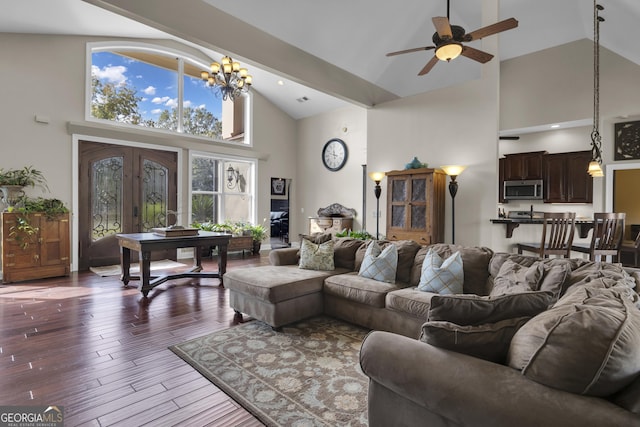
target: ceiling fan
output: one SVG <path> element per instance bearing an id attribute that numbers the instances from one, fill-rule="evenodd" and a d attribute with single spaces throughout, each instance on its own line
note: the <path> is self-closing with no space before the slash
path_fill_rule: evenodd
<path id="1" fill-rule="evenodd" d="M 437 31 L 432 35 L 433 46 L 428 46 L 409 49 L 389 53 L 385 56 L 392 56 L 426 50 L 430 50 L 435 49 L 435 54 L 431 60 L 426 64 L 418 74 L 420 76 L 427 74 L 435 65 L 440 60 L 449 61 L 461 55 L 481 63 L 485 63 L 492 59 L 493 55 L 483 51 L 462 44 L 468 42 L 481 39 L 488 36 L 518 27 L 518 21 L 514 18 L 510 18 L 476 30 L 466 34 L 464 27 L 449 24 L 449 10 L 450 2 L 447 0 L 447 17 L 433 17 L 432 21 Z"/>

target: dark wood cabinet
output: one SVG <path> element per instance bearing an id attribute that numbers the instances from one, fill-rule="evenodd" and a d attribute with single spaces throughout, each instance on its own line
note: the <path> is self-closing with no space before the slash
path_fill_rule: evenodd
<path id="1" fill-rule="evenodd" d="M 498 190 L 499 198 L 499 203 L 504 203 L 508 202 L 504 199 L 504 172 L 505 158 L 500 158 L 499 160 L 498 171 L 498 180 L 499 186 Z"/>
<path id="2" fill-rule="evenodd" d="M 546 203 L 592 203 L 593 197 L 593 179 L 587 172 L 588 165 L 591 159 L 591 151 L 581 151 L 579 152 L 556 153 L 544 156 L 544 174 L 545 190 L 544 197 Z"/>
<path id="3" fill-rule="evenodd" d="M 412 240 L 424 245 L 425 244 L 439 243 L 444 241 L 444 217 L 446 174 L 439 169 L 421 168 L 387 172 L 387 212 L 386 237 L 390 240 Z"/>
<path id="4" fill-rule="evenodd" d="M 543 151 L 536 152 L 509 154 L 505 155 L 504 166 L 504 180 L 522 180 L 543 179 L 543 155 L 547 153 Z"/>
<path id="5" fill-rule="evenodd" d="M 3 212 L 2 217 L 2 279 L 4 283 L 68 275 L 70 271 L 70 241 L 69 214 L 64 214 L 55 219 L 49 219 L 43 214 L 36 213 L 26 215 L 28 224 L 37 231 L 32 235 L 22 237 L 20 231 L 15 232 L 19 217 L 24 214 Z"/>

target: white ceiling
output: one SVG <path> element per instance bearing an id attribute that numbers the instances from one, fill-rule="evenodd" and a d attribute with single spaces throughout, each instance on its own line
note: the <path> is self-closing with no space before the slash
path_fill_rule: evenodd
<path id="1" fill-rule="evenodd" d="M 462 57 L 448 63 L 441 62 L 426 76 L 418 77 L 417 73 L 432 56 L 434 51 L 418 52 L 389 58 L 385 56 L 387 52 L 429 45 L 434 31 L 431 16 L 446 16 L 446 0 L 404 0 L 397 2 L 378 0 L 327 0 L 320 2 L 297 0 L 245 0 L 238 2 L 223 0 L 190 0 L 204 3 L 236 18 L 278 39 L 367 82 L 375 89 L 392 97 L 405 97 L 456 84 L 480 76 L 481 65 Z M 112 6 L 118 0 L 3 0 L 3 11 L 0 15 L 0 32 L 86 35 L 175 39 L 197 47 L 215 60 L 222 54 L 211 49 L 213 42 L 203 47 L 193 38 L 186 37 L 138 11 L 135 20 L 123 17 L 136 15 Z M 499 58 L 504 60 L 573 41 L 593 37 L 593 1 L 584 0 L 502 0 L 498 20 L 514 17 L 519 21 L 519 27 L 491 37 L 499 37 L 499 53 Z M 282 61 L 281 69 L 273 64 L 262 64 L 247 56 L 254 79 L 254 88 L 294 118 L 306 117 L 339 107 L 352 100 L 341 94 L 327 95 L 317 83 L 304 81 L 304 77 L 286 74 L 291 62 Z M 636 0 L 599 0 L 606 9 L 600 13 L 606 20 L 601 26 L 601 45 L 640 65 L 640 2 Z M 469 32 L 481 27 L 481 0 L 451 0 L 450 21 L 465 28 Z M 482 41 L 474 41 L 471 46 L 482 49 Z M 301 104 L 296 100 L 304 95 L 310 99 Z M 117 14 L 94 4 L 116 10 Z M 283 87 L 275 84 L 279 80 L 285 81 Z M 172 9 L 164 15 L 176 14 Z M 153 1 L 148 1 L 145 5 L 155 5 Z M 187 3 L 175 2 L 181 7 Z"/>

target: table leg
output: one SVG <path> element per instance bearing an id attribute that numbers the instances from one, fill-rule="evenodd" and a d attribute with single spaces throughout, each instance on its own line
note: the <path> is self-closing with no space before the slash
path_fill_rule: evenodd
<path id="1" fill-rule="evenodd" d="M 144 297 L 146 297 L 151 289 L 150 284 L 150 273 L 151 251 L 139 251 L 140 272 L 142 284 L 141 289 Z"/>
<path id="2" fill-rule="evenodd" d="M 125 287 L 128 286 L 130 279 L 130 249 L 122 246 L 120 248 L 121 272 L 121 279 Z"/>
<path id="3" fill-rule="evenodd" d="M 198 246 L 194 246 L 194 265 L 191 271 L 196 272 L 202 271 L 202 247 Z"/>
<path id="4" fill-rule="evenodd" d="M 223 285 L 223 276 L 226 272 L 227 258 L 227 254 L 228 244 L 222 244 L 218 246 L 218 270 L 220 278 L 220 285 L 224 286 Z"/>

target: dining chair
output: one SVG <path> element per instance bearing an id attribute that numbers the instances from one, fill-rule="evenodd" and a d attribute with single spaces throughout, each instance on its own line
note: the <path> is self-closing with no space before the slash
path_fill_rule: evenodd
<path id="1" fill-rule="evenodd" d="M 639 263 L 638 263 L 640 255 L 640 231 L 636 236 L 635 241 L 632 240 L 628 241 L 623 241 L 620 247 L 620 253 L 632 253 L 634 257 L 633 267 L 639 267 Z M 622 261 L 622 259 L 619 260 Z"/>
<path id="2" fill-rule="evenodd" d="M 575 230 L 575 222 L 576 212 L 544 212 L 543 217 L 542 237 L 540 244 L 530 243 L 521 243 L 517 244 L 518 255 L 525 251 L 537 253 L 540 258 L 546 258 L 551 255 L 555 255 L 569 258 Z"/>
<path id="3" fill-rule="evenodd" d="M 589 254 L 590 261 L 601 261 L 603 256 L 604 258 L 611 256 L 611 261 L 619 262 L 621 246 L 624 233 L 625 221 L 626 213 L 594 213 L 594 224 L 592 238 L 590 244 L 573 244 L 571 249 L 577 252 Z"/>

